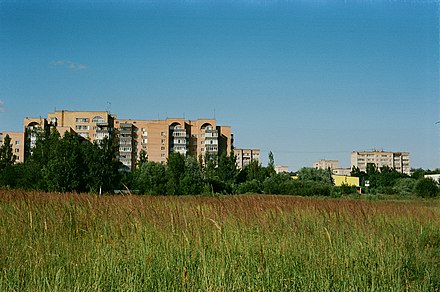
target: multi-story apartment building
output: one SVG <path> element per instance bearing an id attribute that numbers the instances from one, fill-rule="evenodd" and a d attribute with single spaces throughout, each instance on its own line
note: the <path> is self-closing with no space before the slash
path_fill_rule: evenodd
<path id="1" fill-rule="evenodd" d="M 170 153 L 176 152 L 191 156 L 204 157 L 206 153 L 218 154 L 223 153 L 230 154 L 232 146 L 233 139 L 230 126 L 218 126 L 215 119 L 209 119 L 187 120 L 180 118 L 168 118 L 164 120 L 115 120 L 116 132 L 119 138 L 119 153 L 121 162 L 128 168 L 133 169 L 137 160 L 140 156 L 142 150 L 146 152 L 149 161 L 165 163 Z"/>
<path id="2" fill-rule="evenodd" d="M 236 159 L 238 169 L 242 169 L 253 161 L 261 162 L 260 161 L 260 150 L 258 149 L 248 149 L 234 148 L 234 155 Z"/>
<path id="3" fill-rule="evenodd" d="M 274 169 L 277 174 L 280 173 L 287 173 L 289 172 L 288 167 L 289 166 L 274 166 Z"/>
<path id="4" fill-rule="evenodd" d="M 24 137 L 24 133 L 22 132 L 1 132 L 0 135 L 0 147 L 2 146 L 5 138 L 8 135 L 11 140 L 10 144 L 11 143 L 13 155 L 15 155 L 16 159 L 15 161 L 18 163 L 20 162 L 24 162 L 25 157 Z"/>
<path id="5" fill-rule="evenodd" d="M 233 138 L 230 126 L 218 126 L 215 119 L 200 119 L 193 121 L 180 118 L 174 119 L 168 118 L 164 120 L 117 120 L 116 116 L 104 111 L 70 111 L 62 110 L 47 114 L 48 118 L 24 118 L 25 138 L 28 142 L 29 150 L 35 145 L 36 137 L 35 130 L 40 129 L 46 130 L 55 127 L 62 136 L 66 131 L 76 133 L 80 136 L 93 142 L 117 136 L 119 145 L 119 160 L 129 169 L 134 169 L 142 149 L 146 152 L 149 161 L 165 163 L 171 152 L 177 152 L 187 155 L 204 157 L 205 153 L 212 153 L 219 154 L 223 152 L 229 154 L 232 148 Z"/>
<path id="6" fill-rule="evenodd" d="M 330 169 L 332 170 L 338 168 L 338 160 L 328 160 L 322 159 L 320 160 L 315 162 L 314 164 L 314 168 L 317 169 Z"/>
<path id="7" fill-rule="evenodd" d="M 410 175 L 410 156 L 409 152 L 388 152 L 381 150 L 370 151 L 358 152 L 354 151 L 351 155 L 351 167 L 356 167 L 365 172 L 367 168 L 367 164 L 375 164 L 377 168 L 382 168 L 380 167 L 387 166 L 393 168 L 397 171 L 403 173 Z"/>

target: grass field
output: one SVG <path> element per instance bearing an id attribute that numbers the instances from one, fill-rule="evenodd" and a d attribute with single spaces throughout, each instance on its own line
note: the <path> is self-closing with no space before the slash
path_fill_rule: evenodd
<path id="1" fill-rule="evenodd" d="M 440 291 L 440 201 L 375 201 L 339 199 L 306 198 L 283 196 L 169 197 L 131 196 L 102 196 L 63 194 L 53 194 L 0 190 L 0 291 L 62 291 L 66 290 L 87 291 L 352 291 Z"/>

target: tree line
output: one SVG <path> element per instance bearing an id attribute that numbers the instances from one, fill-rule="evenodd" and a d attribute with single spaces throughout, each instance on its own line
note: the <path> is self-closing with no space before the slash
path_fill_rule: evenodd
<path id="1" fill-rule="evenodd" d="M 335 187 L 330 169 L 301 168 L 297 173 L 275 173 L 273 153 L 269 152 L 268 163 L 266 167 L 257 161 L 252 161 L 242 169 L 237 169 L 236 160 L 232 150 L 230 156 L 223 153 L 219 155 L 207 153 L 204 157 L 185 156 L 179 153 L 170 153 L 166 164 L 150 161 L 146 152 L 142 151 L 134 171 L 124 171 L 118 157 L 118 144 L 116 139 L 106 139 L 93 143 L 75 134 L 66 132 L 62 138 L 55 128 L 50 131 L 40 131 L 36 133 L 36 143 L 32 149 L 28 149 L 27 158 L 24 163 L 15 163 L 15 157 L 12 152 L 11 139 L 6 135 L 0 151 L 0 187 L 45 191 L 70 192 L 110 193 L 116 190 L 129 190 L 136 193 L 154 195 L 198 195 L 255 193 L 264 194 L 279 194 L 309 196 L 330 196 L 335 197 L 357 193 L 356 187 L 348 186 Z M 410 176 L 400 173 L 389 167 L 378 168 L 372 164 L 367 166 L 367 171 L 363 172 L 356 168 L 352 168 L 352 175 L 359 177 L 362 186 L 369 181 L 369 186 L 362 189 L 372 194 L 388 194 L 434 196 L 439 195 L 439 186 L 435 181 L 423 178 L 428 171 L 418 169 Z"/>

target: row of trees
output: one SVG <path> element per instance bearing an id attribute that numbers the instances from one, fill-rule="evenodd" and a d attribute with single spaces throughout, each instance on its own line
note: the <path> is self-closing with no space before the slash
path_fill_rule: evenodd
<path id="1" fill-rule="evenodd" d="M 310 168 L 304 168 L 293 174 L 275 173 L 273 154 L 269 153 L 268 165 L 264 167 L 258 161 L 253 161 L 242 170 L 237 169 L 236 160 L 233 154 L 229 156 L 223 154 L 219 156 L 207 153 L 203 159 L 176 153 L 170 154 L 166 165 L 148 160 L 147 154 L 142 152 L 134 172 L 121 171 L 122 167 L 117 158 L 118 146 L 114 140 L 105 139 L 99 143 L 91 143 L 75 134 L 67 133 L 62 138 L 54 128 L 51 132 L 38 132 L 36 143 L 25 163 L 16 164 L 9 137 L 5 137 L 4 142 L 0 150 L 0 186 L 14 188 L 66 192 L 70 191 L 99 193 L 104 192 L 111 192 L 116 189 L 126 189 L 135 190 L 141 194 L 162 195 L 238 194 L 249 193 L 283 194 L 309 196 L 339 196 L 356 192 L 356 188 L 348 186 L 335 187 L 332 178 L 330 170 L 321 170 Z M 435 196 L 439 194 L 439 185 L 432 180 L 423 178 L 426 171 L 416 170 L 411 177 L 388 167 L 376 168 L 375 164 L 369 164 L 365 173 L 354 167 L 351 175 L 359 177 L 363 187 L 368 180 L 369 186 L 362 190 L 375 194 L 389 194 Z"/>
<path id="2" fill-rule="evenodd" d="M 47 191 L 55 191 L 66 192 L 70 191 L 83 192 L 106 192 L 111 191 L 118 186 L 120 180 L 119 163 L 116 157 L 117 145 L 111 140 L 105 139 L 99 144 L 93 144 L 77 135 L 66 132 L 62 138 L 54 128 L 51 132 L 42 131 L 37 133 L 36 143 L 25 163 L 14 164 L 15 158 L 12 153 L 9 136 L 5 137 L 4 142 L 0 150 L 0 186 L 6 187 Z"/>
<path id="3" fill-rule="evenodd" d="M 360 177 L 360 183 L 362 186 L 369 185 L 363 189 L 368 193 L 377 194 L 383 194 L 387 195 L 396 194 L 405 196 L 410 195 L 416 195 L 424 197 L 433 197 L 440 194 L 440 190 L 438 182 L 437 182 L 432 179 L 423 177 L 426 174 L 440 173 L 439 169 L 434 171 L 419 169 L 413 170 L 411 176 L 398 172 L 395 169 L 385 166 L 377 168 L 375 164 L 367 164 L 366 172 L 360 171 L 359 168 L 353 168 L 350 175 Z"/>

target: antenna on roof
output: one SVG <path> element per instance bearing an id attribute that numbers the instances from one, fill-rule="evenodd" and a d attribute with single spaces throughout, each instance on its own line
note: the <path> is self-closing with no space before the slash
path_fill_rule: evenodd
<path id="1" fill-rule="evenodd" d="M 216 119 L 216 111 L 214 107 L 214 119 Z"/>
<path id="2" fill-rule="evenodd" d="M 106 108 L 105 108 L 108 113 L 110 112 L 111 104 L 111 102 L 107 101 L 106 106 Z"/>

